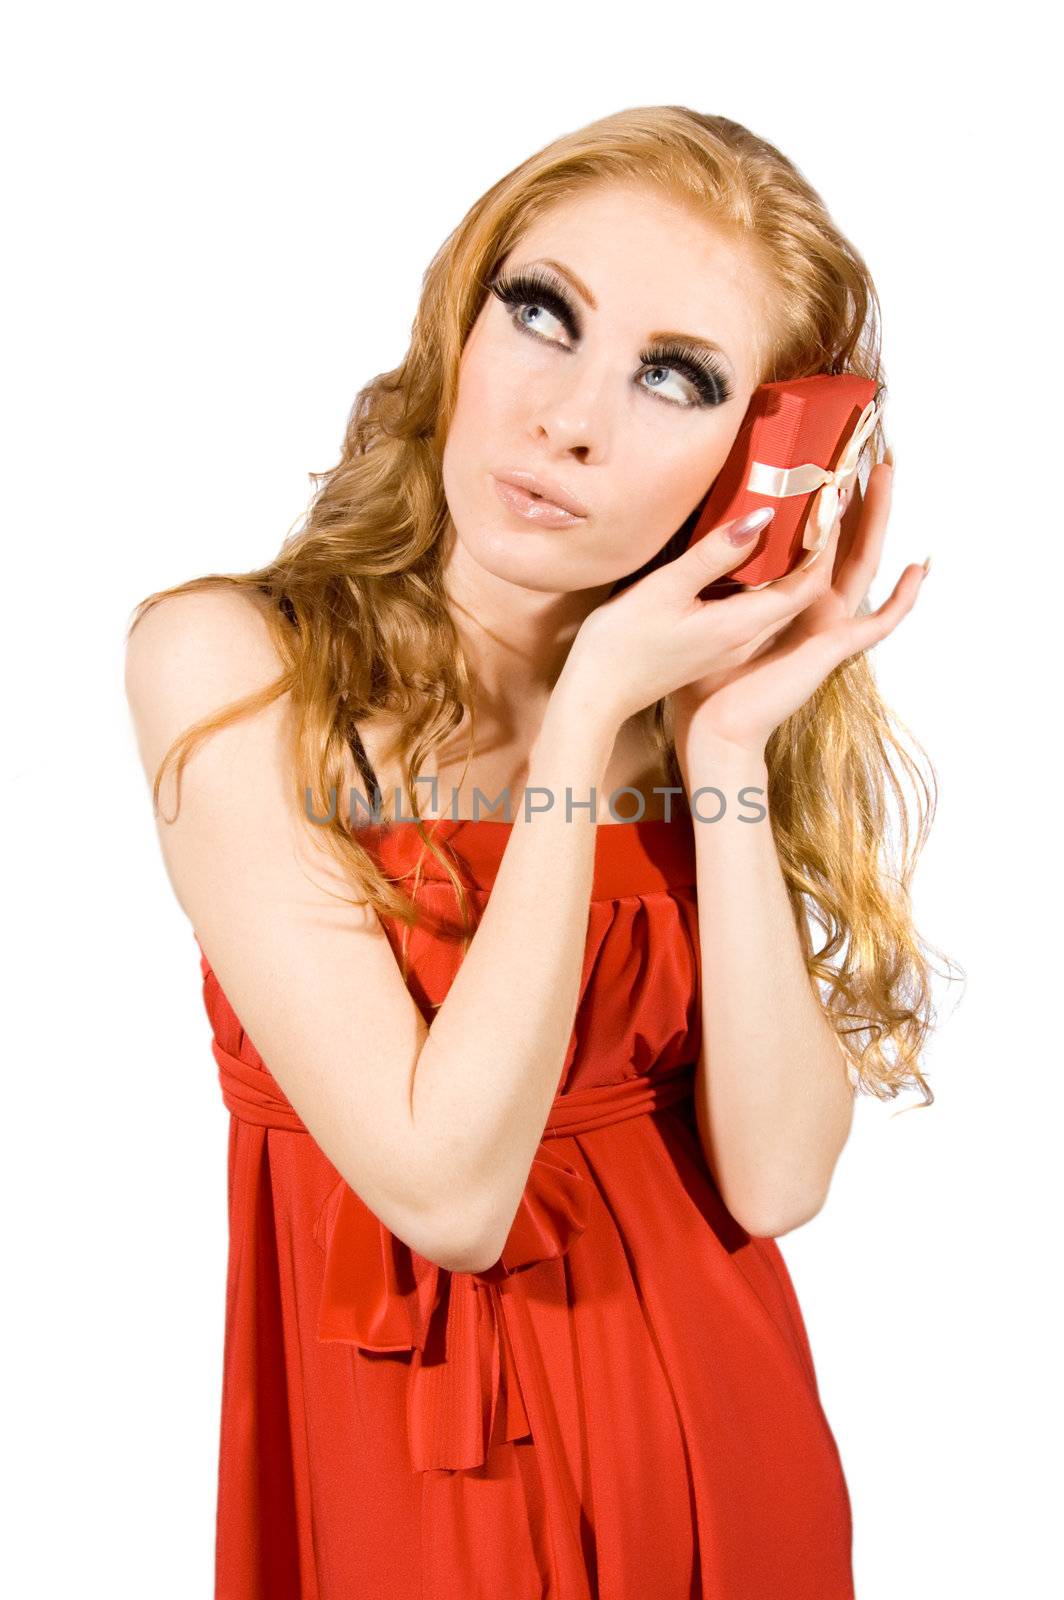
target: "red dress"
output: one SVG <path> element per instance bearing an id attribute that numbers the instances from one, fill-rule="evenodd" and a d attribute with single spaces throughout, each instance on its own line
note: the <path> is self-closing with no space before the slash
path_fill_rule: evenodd
<path id="1" fill-rule="evenodd" d="M 748 1236 L 725 1208 L 699 1143 L 692 1092 L 700 1029 L 695 853 L 690 819 L 600 824 L 579 1007 L 557 1095 L 502 1257 L 485 1274 L 448 1273 L 411 1251 L 376 1219 L 315 1144 L 235 1017 L 201 948 L 204 994 L 230 1127 L 228 1189 L 230 1229 L 216 1545 L 217 1600 L 852 1600 L 850 1502 L 836 1443 L 820 1404 L 810 1347 L 789 1274 L 775 1240 Z M 457 903 L 443 869 L 425 852 L 416 893 L 430 920 L 410 936 L 408 985 L 427 1022 L 446 994 L 462 950 L 444 931 Z M 508 822 L 444 820 L 437 826 L 461 858 L 474 909 L 482 910 L 510 832 Z M 416 828 L 399 822 L 360 833 L 389 873 L 411 874 L 420 848 Z M 403 928 L 384 922 L 398 957 Z"/>

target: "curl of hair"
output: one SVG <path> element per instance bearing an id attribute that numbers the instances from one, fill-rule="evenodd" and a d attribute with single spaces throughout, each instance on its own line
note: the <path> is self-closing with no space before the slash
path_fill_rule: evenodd
<path id="1" fill-rule="evenodd" d="M 466 946 L 474 930 L 461 877 L 425 824 L 411 776 L 468 714 L 467 770 L 477 735 L 470 672 L 445 600 L 441 573 L 448 510 L 442 484 L 442 453 L 456 402 L 460 357 L 495 272 L 529 225 L 556 203 L 602 182 L 655 188 L 733 234 L 773 291 L 761 351 L 760 383 L 844 371 L 884 382 L 879 353 L 879 303 L 870 272 L 804 176 L 774 145 L 732 120 L 669 104 L 622 110 L 559 138 L 509 172 L 477 200 L 428 265 L 406 357 L 356 394 L 337 465 L 310 478 L 317 486 L 301 526 L 267 565 L 244 573 L 211 573 L 148 596 L 137 606 L 130 629 L 164 596 L 210 588 L 252 590 L 278 601 L 267 614 L 284 670 L 272 685 L 196 723 L 170 745 L 153 783 L 154 806 L 167 765 L 177 757 L 176 779 L 201 738 L 288 693 L 297 712 L 292 752 L 294 780 L 317 827 L 364 901 L 404 925 L 402 967 L 419 908 L 384 871 L 331 805 L 355 725 L 383 711 L 397 729 L 387 756 L 401 761 L 406 812 L 456 888 Z M 935 808 L 935 795 L 896 735 L 897 722 L 878 692 L 867 653 L 841 663 L 801 708 L 775 731 L 767 747 L 769 816 L 810 974 L 835 1028 L 852 1086 L 888 1100 L 915 1083 L 934 1101 L 918 1060 L 935 1020 L 927 947 L 915 932 L 908 887 Z M 673 785 L 682 788 L 665 700 L 644 711 Z M 683 550 L 700 506 L 651 561 L 616 584 L 614 593 Z M 914 782 L 914 829 L 891 755 Z M 884 453 L 881 424 L 864 446 L 862 470 Z M 898 803 L 901 841 L 892 839 L 887 792 Z M 826 938 L 814 953 L 807 922 L 810 912 Z"/>

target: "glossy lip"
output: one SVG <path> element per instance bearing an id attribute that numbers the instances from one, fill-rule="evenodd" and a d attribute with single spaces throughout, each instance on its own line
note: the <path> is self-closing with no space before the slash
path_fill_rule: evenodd
<path id="1" fill-rule="evenodd" d="M 538 497 L 518 485 L 492 477 L 493 487 L 498 500 L 514 516 L 518 517 L 527 525 L 545 530 L 578 529 L 586 519 L 563 508 L 544 498 Z"/>
<path id="2" fill-rule="evenodd" d="M 517 470 L 503 474 L 493 474 L 498 482 L 508 483 L 537 495 L 563 510 L 579 516 L 588 516 L 587 508 L 575 498 L 569 495 L 557 484 L 550 480 L 523 470 Z"/>

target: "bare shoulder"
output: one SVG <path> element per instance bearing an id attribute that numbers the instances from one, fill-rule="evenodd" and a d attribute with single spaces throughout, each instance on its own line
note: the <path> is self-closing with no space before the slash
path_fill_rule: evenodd
<path id="1" fill-rule="evenodd" d="M 284 666 L 267 621 L 267 597 L 236 590 L 207 590 L 166 596 L 141 616 L 126 641 L 124 683 L 125 691 L 145 766 L 154 768 L 173 739 L 192 723 L 249 694 L 254 694 L 275 680 Z"/>
<path id="2" fill-rule="evenodd" d="M 212 689 L 221 679 L 244 683 L 265 673 L 273 678 L 282 664 L 267 622 L 268 598 L 250 591 L 218 589 L 168 595 L 146 611 L 133 628 L 126 642 L 125 679 L 128 697 L 139 702 L 152 691 L 194 693 L 197 685 Z"/>

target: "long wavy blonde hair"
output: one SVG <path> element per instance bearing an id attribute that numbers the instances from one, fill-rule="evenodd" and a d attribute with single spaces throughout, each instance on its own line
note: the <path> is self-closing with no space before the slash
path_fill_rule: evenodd
<path id="1" fill-rule="evenodd" d="M 532 222 L 558 201 L 605 180 L 659 186 L 666 195 L 685 198 L 753 250 L 774 289 L 773 328 L 759 382 L 846 371 L 875 379 L 881 385 L 878 297 L 865 262 L 832 221 L 819 195 L 780 150 L 736 122 L 678 105 L 625 109 L 556 140 L 506 175 L 474 204 L 428 266 L 406 357 L 357 393 L 337 465 L 321 474 L 302 525 L 265 567 L 242 573 L 210 574 L 148 596 L 137 606 L 129 630 L 164 596 L 214 588 L 253 590 L 278 602 L 266 613 L 284 669 L 273 684 L 202 719 L 173 741 L 152 784 L 156 814 L 164 772 L 176 756 L 178 793 L 185 763 L 202 738 L 288 694 L 296 710 L 291 757 L 308 822 L 340 861 L 359 901 L 404 924 L 403 967 L 409 931 L 421 912 L 337 813 L 345 752 L 361 719 L 385 711 L 397 730 L 390 748 L 403 765 L 405 803 L 424 844 L 444 866 L 459 899 L 465 944 L 474 931 L 461 878 L 426 828 L 412 781 L 430 751 L 469 717 L 466 771 L 476 745 L 471 673 L 445 599 L 441 555 L 449 516 L 442 483 L 442 454 L 454 410 L 462 348 L 484 302 L 491 273 Z M 850 1065 L 851 1083 L 885 1100 L 918 1083 L 927 1106 L 934 1098 L 919 1066 L 919 1055 L 935 1019 L 927 947 L 914 929 L 908 885 L 937 804 L 933 768 L 926 779 L 898 738 L 865 652 L 837 666 L 798 712 L 776 729 L 766 749 L 771 826 L 808 964 Z M 671 783 L 682 789 L 666 700 L 645 710 Z M 650 563 L 618 582 L 617 590 L 683 550 L 699 507 Z M 865 456 L 880 459 L 884 442 L 880 426 L 865 445 Z M 912 814 L 892 758 L 913 784 Z M 810 913 L 825 941 L 813 951 Z M 897 802 L 898 832 L 893 833 L 889 801 Z"/>

